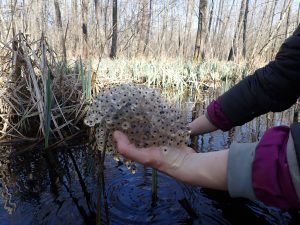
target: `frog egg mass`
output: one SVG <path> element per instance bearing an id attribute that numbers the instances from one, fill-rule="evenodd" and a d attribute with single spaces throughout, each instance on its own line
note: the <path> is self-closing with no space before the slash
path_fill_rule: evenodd
<path id="1" fill-rule="evenodd" d="M 190 132 L 186 120 L 186 115 L 180 110 L 170 104 L 161 96 L 159 92 L 146 86 L 131 84 L 119 84 L 107 88 L 103 88 L 91 104 L 86 117 L 84 121 L 86 125 L 96 128 L 95 135 L 98 150 L 102 151 L 105 149 L 107 153 L 112 153 L 115 159 L 120 159 L 116 148 L 114 145 L 112 135 L 115 130 L 119 130 L 127 134 L 130 141 L 138 147 L 161 146 L 174 146 L 178 147 L 185 144 L 188 140 Z M 133 170 L 135 167 L 133 163 L 126 161 L 126 165 Z"/>

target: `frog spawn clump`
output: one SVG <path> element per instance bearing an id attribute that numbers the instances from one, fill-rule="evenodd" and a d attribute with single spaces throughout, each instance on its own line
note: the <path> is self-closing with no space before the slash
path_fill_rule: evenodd
<path id="1" fill-rule="evenodd" d="M 106 152 L 113 154 L 116 160 L 121 160 L 113 141 L 112 135 L 115 130 L 119 130 L 127 134 L 130 141 L 138 147 L 161 146 L 172 146 L 179 147 L 187 143 L 190 132 L 186 124 L 186 118 L 183 112 L 170 105 L 156 90 L 143 86 L 131 84 L 120 84 L 102 90 L 94 100 L 90 106 L 87 116 L 84 121 L 87 126 L 96 127 L 95 136 L 98 150 L 103 151 L 105 147 Z M 126 166 L 134 173 L 136 168 L 134 163 L 125 159 Z"/>

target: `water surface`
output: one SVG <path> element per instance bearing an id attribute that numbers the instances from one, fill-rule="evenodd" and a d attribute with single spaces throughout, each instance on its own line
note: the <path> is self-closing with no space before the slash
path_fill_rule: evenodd
<path id="1" fill-rule="evenodd" d="M 74 144 L 53 149 L 46 153 L 40 145 L 33 148 L 27 148 L 25 144 L 17 145 L 2 144 L 1 149 L 0 181 L 1 185 L 0 212 L 0 225 L 67 225 L 96 224 L 96 216 L 99 187 L 96 174 L 97 167 L 93 152 L 84 141 Z M 175 180 L 161 173 L 158 173 L 158 187 L 157 200 L 153 203 L 151 193 L 152 169 L 137 165 L 137 174 L 132 174 L 123 163 L 114 161 L 111 156 L 107 156 L 105 162 L 105 196 L 101 198 L 101 224 L 114 224 L 118 225 L 135 224 L 204 224 L 210 225 L 219 224 L 230 225 L 249 224 L 300 224 L 300 217 L 298 213 L 284 212 L 273 207 L 268 207 L 259 202 L 255 202 L 244 199 L 231 199 L 226 192 L 215 191 L 186 185 Z M 199 137 L 199 151 L 211 151 L 226 148 L 234 141 L 243 142 L 253 141 L 260 138 L 263 132 L 256 132 L 266 128 L 263 122 L 253 121 L 229 132 L 216 132 Z M 10 200 L 9 207 L 4 203 Z M 259 121 L 264 121 L 260 117 Z"/>

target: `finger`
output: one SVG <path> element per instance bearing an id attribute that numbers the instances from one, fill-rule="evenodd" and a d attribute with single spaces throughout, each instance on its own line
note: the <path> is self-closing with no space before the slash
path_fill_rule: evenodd
<path id="1" fill-rule="evenodd" d="M 117 143 L 117 148 L 119 153 L 126 158 L 131 159 L 129 160 L 135 161 L 141 163 L 145 165 L 150 165 L 153 161 L 153 156 L 157 155 L 152 153 L 153 149 L 153 148 L 142 149 L 138 149 L 134 144 L 130 143 L 130 142 L 127 136 L 123 133 L 119 131 L 115 131 L 113 134 L 114 139 Z"/>

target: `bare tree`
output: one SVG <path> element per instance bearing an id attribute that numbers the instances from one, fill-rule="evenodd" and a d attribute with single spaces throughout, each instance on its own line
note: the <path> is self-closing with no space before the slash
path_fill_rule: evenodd
<path id="1" fill-rule="evenodd" d="M 249 7 L 249 2 L 251 1 L 247 0 L 246 1 L 245 11 L 244 13 L 243 28 L 243 53 L 242 51 L 243 55 L 243 58 L 246 59 L 247 45 L 246 40 L 247 42 L 247 26 Z"/>
<path id="2" fill-rule="evenodd" d="M 118 14 L 118 10 L 117 6 L 118 6 L 117 0 L 113 0 L 113 4 L 112 23 L 113 30 L 112 37 L 111 50 L 110 54 L 110 58 L 115 58 L 116 56 L 117 51 L 117 47 L 118 29 L 118 17 L 117 12 Z"/>
<path id="3" fill-rule="evenodd" d="M 104 10 L 103 15 L 104 13 L 104 34 L 106 40 L 108 36 L 108 27 L 107 23 L 108 19 L 108 15 L 109 1 L 111 0 L 107 0 L 105 4 Z"/>
<path id="4" fill-rule="evenodd" d="M 275 36 L 277 35 L 278 31 L 282 24 L 284 19 L 287 17 L 289 9 L 292 3 L 292 0 L 287 0 L 287 6 L 282 13 L 280 19 L 277 24 L 275 28 L 272 32 L 268 40 L 266 41 L 264 46 L 260 49 L 259 54 L 264 53 L 269 49 L 273 42 L 273 41 L 277 41 L 276 40 Z"/>
<path id="5" fill-rule="evenodd" d="M 28 39 L 39 40 L 42 32 L 50 45 L 65 58 L 69 56 L 76 57 L 80 55 L 84 58 L 93 57 L 100 51 L 101 55 L 116 57 L 117 53 L 124 56 L 150 56 L 181 57 L 188 58 L 193 57 L 197 60 L 210 57 L 222 60 L 238 60 L 244 56 L 248 60 L 260 52 L 268 59 L 274 55 L 283 39 L 290 34 L 291 28 L 300 22 L 300 3 L 289 5 L 292 0 L 274 0 L 270 1 L 260 0 L 209 0 L 183 0 L 179 1 L 171 0 L 164 1 L 142 0 L 125 0 L 121 2 L 106 0 L 54 0 L 50 1 L 42 0 L 7 0 L 0 2 L 0 37 L 2 42 L 7 42 L 13 35 L 13 27 L 16 34 L 20 29 L 25 33 Z M 65 39 L 68 30 L 68 43 Z M 196 1 L 200 8 L 194 6 Z M 198 20 L 194 15 L 199 13 Z M 197 20 L 198 26 L 194 26 Z"/>
<path id="6" fill-rule="evenodd" d="M 211 0 L 211 6 L 209 16 L 208 31 L 209 34 L 211 31 L 212 24 L 214 13 L 214 0 Z"/>
<path id="7" fill-rule="evenodd" d="M 257 50 L 260 45 L 260 41 L 263 37 L 264 36 L 264 32 L 263 32 L 265 29 L 264 25 L 268 24 L 269 23 L 265 21 L 268 14 L 267 12 L 268 8 L 268 4 L 265 4 L 265 5 L 261 13 L 262 15 L 262 16 L 259 23 L 258 24 L 256 20 L 256 22 L 258 25 L 255 32 L 255 36 L 253 36 L 252 52 L 250 56 L 250 61 L 252 61 L 256 58 Z"/>
<path id="8" fill-rule="evenodd" d="M 186 18 L 184 30 L 183 48 L 183 56 L 186 56 L 187 49 L 189 45 L 191 36 L 191 32 L 192 18 L 192 14 L 193 10 L 192 10 L 194 6 L 194 0 L 187 0 L 187 5 Z"/>
<path id="9" fill-rule="evenodd" d="M 99 0 L 94 0 L 94 11 L 96 20 L 96 24 L 100 24 L 100 4 Z"/>
<path id="10" fill-rule="evenodd" d="M 287 38 L 289 33 L 288 33 L 290 22 L 290 18 L 291 6 L 291 4 L 288 8 L 287 16 L 285 30 L 285 38 Z"/>
<path id="11" fill-rule="evenodd" d="M 71 15 L 72 20 L 71 25 L 72 23 L 72 34 L 73 38 L 72 43 L 72 53 L 73 57 L 76 57 L 77 51 L 77 44 L 79 43 L 78 26 L 79 26 L 78 21 L 78 9 L 77 0 L 73 0 L 72 3 L 72 17 Z"/>
<path id="12" fill-rule="evenodd" d="M 81 10 L 82 12 L 82 55 L 83 59 L 87 59 L 88 57 L 88 29 L 87 25 L 88 19 L 88 12 L 89 0 L 82 0 Z"/>
<path id="13" fill-rule="evenodd" d="M 275 9 L 277 5 L 278 1 L 279 0 L 274 0 L 276 1 L 273 1 L 271 12 L 270 19 L 271 17 L 269 25 L 269 35 L 271 35 L 273 23 L 275 15 Z"/>
<path id="14" fill-rule="evenodd" d="M 93 40 L 93 46 L 95 46 L 95 48 L 93 48 L 93 53 L 95 54 L 102 55 L 104 51 L 104 47 L 106 39 L 105 35 L 103 31 L 103 27 L 101 21 L 101 14 L 103 13 L 101 7 L 103 3 L 98 0 L 94 0 L 94 4 L 95 18 L 96 20 L 93 27 L 95 27 L 94 32 L 95 37 L 91 40 Z"/>
<path id="15" fill-rule="evenodd" d="M 149 0 L 149 8 L 147 20 L 147 29 L 145 43 L 143 51 L 144 55 L 146 52 L 146 50 L 149 44 L 150 36 L 151 25 L 152 11 L 152 0 Z"/>
<path id="16" fill-rule="evenodd" d="M 289 16 L 289 8 L 293 1 L 294 0 L 284 0 L 282 10 L 280 13 L 280 16 L 278 26 L 276 27 L 277 31 L 275 32 L 279 32 L 281 25 L 284 22 L 285 18 Z M 275 54 L 276 50 L 276 46 L 279 39 L 278 35 L 276 33 L 275 37 L 272 37 L 275 39 L 273 43 L 265 50 L 266 53 L 268 49 L 271 48 L 271 54 L 270 58 L 273 58 Z M 273 33 L 274 35 L 274 32 Z"/>
<path id="17" fill-rule="evenodd" d="M 215 57 L 217 56 L 218 59 L 223 59 L 224 51 L 225 53 L 224 48 L 222 51 L 222 45 L 223 47 L 225 42 L 226 44 L 226 41 L 224 37 L 224 35 L 227 30 L 229 26 L 230 20 L 230 18 L 232 14 L 233 8 L 235 4 L 236 0 L 233 0 L 228 13 L 225 18 L 224 21 L 220 27 L 219 31 L 216 33 L 214 30 L 213 35 L 214 33 L 213 43 L 218 43 L 214 46 L 220 46 L 217 48 L 218 47 L 213 48 L 215 49 L 213 55 Z M 217 20 L 219 20 L 221 15 L 219 13 Z M 215 42 L 215 37 L 217 37 L 216 40 Z M 223 4 L 222 5 L 223 7 Z M 227 58 L 227 55 L 226 56 Z"/>
<path id="18" fill-rule="evenodd" d="M 67 57 L 65 42 L 64 34 L 63 29 L 62 22 L 61 13 L 58 0 L 54 0 L 54 4 L 56 16 L 56 24 L 57 28 L 60 38 L 60 44 L 61 50 L 63 54 L 63 60 L 66 61 Z"/>
<path id="19" fill-rule="evenodd" d="M 223 17 L 224 7 L 224 0 L 219 0 L 218 10 L 218 14 L 216 20 L 215 26 L 214 28 L 214 32 L 212 33 L 217 34 L 219 31 L 220 24 L 221 22 Z"/>
<path id="20" fill-rule="evenodd" d="M 199 7 L 198 29 L 197 31 L 196 42 L 194 52 L 193 60 L 196 61 L 200 60 L 204 60 L 205 56 L 205 48 L 204 41 L 206 36 L 207 30 L 207 0 L 200 0 Z"/>
<path id="21" fill-rule="evenodd" d="M 41 27 L 41 31 L 44 33 L 46 33 L 47 27 L 46 19 L 47 11 L 47 1 L 43 0 L 38 2 L 41 4 L 40 5 L 40 15 L 41 21 L 40 25 Z"/>
<path id="22" fill-rule="evenodd" d="M 144 51 L 143 51 L 145 43 L 147 31 L 146 29 L 147 25 L 148 4 L 148 0 L 142 0 L 140 3 L 140 10 L 141 18 L 139 22 L 138 20 L 139 24 L 138 29 L 139 35 L 137 47 L 137 52 L 136 50 L 137 55 L 141 55 Z"/>
<path id="23" fill-rule="evenodd" d="M 237 47 L 237 42 L 239 38 L 239 35 L 243 19 L 246 5 L 246 0 L 242 0 L 240 8 L 240 11 L 237 24 L 235 30 L 235 31 L 232 43 L 228 57 L 228 61 L 231 60 L 233 60 L 236 55 Z"/>
<path id="24" fill-rule="evenodd" d="M 158 54 L 161 55 L 163 51 L 164 41 L 165 43 L 165 36 L 167 35 L 165 35 L 168 25 L 168 19 L 167 17 L 169 13 L 170 8 L 168 3 L 164 8 L 165 9 L 165 13 L 162 16 L 162 27 L 159 35 L 158 36 L 158 41 L 159 45 Z"/>

